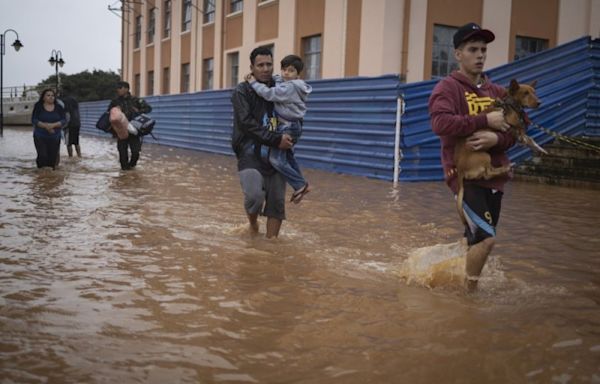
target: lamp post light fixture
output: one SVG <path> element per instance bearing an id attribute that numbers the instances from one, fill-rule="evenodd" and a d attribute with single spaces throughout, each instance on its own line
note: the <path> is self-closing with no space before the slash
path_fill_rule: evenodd
<path id="1" fill-rule="evenodd" d="M 19 51 L 23 46 L 19 39 L 18 34 L 15 30 L 11 29 L 6 29 L 0 36 L 0 137 L 4 136 L 3 135 L 3 101 L 4 97 L 3 80 L 3 57 L 5 54 L 5 36 L 7 32 L 13 32 L 16 36 L 16 38 L 12 45 L 10 45 L 14 47 L 15 51 Z"/>
<path id="2" fill-rule="evenodd" d="M 48 61 L 50 65 L 55 67 L 56 83 L 56 92 L 59 92 L 60 88 L 60 79 L 58 69 L 59 65 L 61 68 L 64 66 L 65 62 L 62 57 L 62 52 L 59 50 L 55 50 L 53 49 L 51 53 L 51 57 Z"/>

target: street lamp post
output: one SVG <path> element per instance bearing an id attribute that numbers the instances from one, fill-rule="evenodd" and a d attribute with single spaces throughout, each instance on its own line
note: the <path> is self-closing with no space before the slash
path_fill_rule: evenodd
<path id="1" fill-rule="evenodd" d="M 0 137 L 4 136 L 3 135 L 3 101 L 4 97 L 3 88 L 3 57 L 5 53 L 5 36 L 7 32 L 12 32 L 16 35 L 16 39 L 12 45 L 16 51 L 19 51 L 23 46 L 19 39 L 18 34 L 15 30 L 11 29 L 6 29 L 0 36 Z"/>
<path id="2" fill-rule="evenodd" d="M 55 67 L 56 81 L 56 92 L 59 92 L 60 88 L 60 80 L 58 68 L 60 65 L 61 69 L 65 63 L 65 62 L 62 57 L 62 52 L 59 50 L 55 50 L 53 49 L 51 53 L 51 58 L 47 61 L 51 64 L 50 65 Z"/>

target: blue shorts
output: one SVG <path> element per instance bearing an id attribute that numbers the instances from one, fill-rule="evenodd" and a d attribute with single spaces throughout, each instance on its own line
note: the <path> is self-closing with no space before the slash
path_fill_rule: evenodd
<path id="1" fill-rule="evenodd" d="M 465 235 L 469 246 L 480 242 L 487 238 L 496 236 L 496 227 L 499 219 L 501 207 L 501 203 L 503 192 L 481 187 L 465 182 L 464 191 L 463 208 L 468 225 L 465 228 Z"/>

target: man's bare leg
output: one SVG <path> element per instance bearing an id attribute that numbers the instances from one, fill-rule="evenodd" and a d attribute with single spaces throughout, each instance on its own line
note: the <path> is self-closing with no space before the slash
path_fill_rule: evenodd
<path id="1" fill-rule="evenodd" d="M 254 214 L 247 214 L 249 222 L 251 232 L 256 235 L 259 231 L 258 217 L 258 213 Z"/>
<path id="2" fill-rule="evenodd" d="M 67 148 L 68 156 L 71 157 L 73 156 L 73 150 L 71 145 L 67 145 Z"/>
<path id="3" fill-rule="evenodd" d="M 81 157 L 81 152 L 80 145 L 78 144 L 75 145 L 76 152 L 78 157 Z"/>
<path id="4" fill-rule="evenodd" d="M 269 238 L 278 237 L 279 232 L 282 222 L 282 220 L 271 217 L 267 217 L 267 225 L 266 238 L 271 239 Z"/>
<path id="5" fill-rule="evenodd" d="M 495 243 L 494 237 L 490 237 L 470 247 L 467 253 L 466 260 L 466 287 L 469 292 L 472 292 L 476 290 L 479 277 L 489 255 Z"/>

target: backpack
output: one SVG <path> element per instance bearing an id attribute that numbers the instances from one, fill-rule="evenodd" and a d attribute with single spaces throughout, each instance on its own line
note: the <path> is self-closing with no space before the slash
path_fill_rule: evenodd
<path id="1" fill-rule="evenodd" d="M 105 111 L 100 117 L 97 122 L 95 127 L 105 132 L 110 132 L 111 130 L 110 115 L 108 111 Z"/>
<path id="2" fill-rule="evenodd" d="M 139 136 L 144 136 L 149 134 L 153 136 L 152 133 L 155 123 L 156 125 L 156 121 L 147 115 L 142 113 L 134 117 L 129 123 L 137 130 Z"/>

